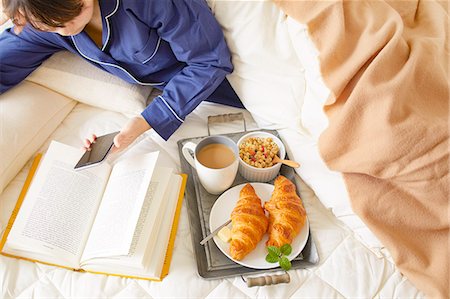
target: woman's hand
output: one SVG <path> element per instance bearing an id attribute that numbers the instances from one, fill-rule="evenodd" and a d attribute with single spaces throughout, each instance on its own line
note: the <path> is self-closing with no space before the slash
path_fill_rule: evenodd
<path id="1" fill-rule="evenodd" d="M 147 122 L 142 116 L 132 117 L 118 135 L 115 136 L 114 141 L 114 146 L 112 150 L 113 154 L 115 152 L 121 151 L 127 147 L 136 140 L 136 138 L 151 128 L 151 127 Z"/>
<path id="2" fill-rule="evenodd" d="M 151 127 L 147 122 L 142 116 L 132 117 L 128 122 L 120 132 L 120 133 L 115 136 L 114 141 L 114 145 L 111 151 L 113 153 L 121 151 L 128 147 L 132 143 L 142 134 L 146 131 L 150 129 Z M 92 143 L 95 142 L 96 135 L 92 134 L 91 138 L 85 139 L 84 144 L 86 150 L 89 150 Z"/>

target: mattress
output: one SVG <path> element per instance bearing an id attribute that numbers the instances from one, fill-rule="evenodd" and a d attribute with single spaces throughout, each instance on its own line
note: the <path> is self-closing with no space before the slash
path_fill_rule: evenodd
<path id="1" fill-rule="evenodd" d="M 248 288 L 242 277 L 211 280 L 206 280 L 200 277 L 197 271 L 195 257 L 192 247 L 187 209 L 183 203 L 170 271 L 168 276 L 161 282 L 150 281 L 76 272 L 56 267 L 0 256 L 0 298 L 32 297 L 61 298 L 135 298 L 139 297 L 150 298 L 288 298 L 307 297 L 346 298 L 350 297 L 369 298 L 422 298 L 423 296 L 398 270 L 389 258 L 389 254 L 381 246 L 377 247 L 372 246 L 371 236 L 364 224 L 356 220 L 344 221 L 347 214 L 353 215 L 348 202 L 333 203 L 320 200 L 316 195 L 325 192 L 342 192 L 341 187 L 330 178 L 330 184 L 324 185 L 327 190 L 319 190 L 318 184 L 311 184 L 316 190 L 307 185 L 301 177 L 309 178 L 310 172 L 319 167 L 323 167 L 311 141 L 294 132 L 281 129 L 280 134 L 290 155 L 296 157 L 312 155 L 311 158 L 301 162 L 306 164 L 296 177 L 309 218 L 312 238 L 314 239 L 320 259 L 319 264 L 312 268 L 289 271 L 291 279 L 290 283 L 270 286 Z M 242 112 L 245 116 L 248 130 L 258 129 L 248 111 L 205 102 L 190 114 L 177 132 L 166 142 L 151 130 L 139 138 L 134 146 L 122 155 L 130 155 L 159 150 L 162 164 L 180 170 L 180 159 L 176 142 L 180 139 L 207 135 L 207 116 L 220 114 Z M 78 104 L 42 147 L 40 151 L 44 152 L 52 139 L 74 146 L 80 146 L 83 138 L 94 131 L 98 135 L 120 129 L 127 119 L 124 115 L 81 104 Z M 0 228 L 3 233 L 31 164 L 31 160 L 0 195 Z M 226 134 L 227 128 L 225 123 L 222 128 Z"/>

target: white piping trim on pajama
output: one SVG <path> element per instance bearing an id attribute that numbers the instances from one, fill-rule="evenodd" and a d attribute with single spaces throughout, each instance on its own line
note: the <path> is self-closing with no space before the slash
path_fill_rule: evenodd
<path id="1" fill-rule="evenodd" d="M 137 83 L 142 85 L 151 86 L 158 85 L 162 85 L 166 82 L 153 83 L 150 83 L 142 82 L 138 80 L 125 69 L 120 66 L 113 64 L 100 61 L 94 59 L 89 57 L 82 52 L 81 51 L 78 47 L 75 41 L 73 36 L 71 36 L 71 38 L 78 52 L 85 58 L 96 63 L 103 65 L 111 66 L 119 69 L 123 71 L 124 72 Z"/>
<path id="2" fill-rule="evenodd" d="M 159 37 L 156 48 L 155 49 L 151 56 L 142 62 L 144 64 L 146 63 L 153 58 L 156 54 L 159 48 L 161 41 L 161 37 Z"/>
<path id="3" fill-rule="evenodd" d="M 184 123 L 184 122 L 175 112 L 162 96 L 158 96 L 168 108 L 177 119 L 182 123 Z"/>
<path id="4" fill-rule="evenodd" d="M 110 36 L 110 28 L 109 19 L 112 15 L 116 13 L 119 7 L 119 0 L 117 0 L 115 9 L 114 10 L 114 11 L 107 16 L 106 15 L 105 19 L 107 26 L 107 37 L 105 42 L 101 50 L 104 51 L 109 42 Z"/>

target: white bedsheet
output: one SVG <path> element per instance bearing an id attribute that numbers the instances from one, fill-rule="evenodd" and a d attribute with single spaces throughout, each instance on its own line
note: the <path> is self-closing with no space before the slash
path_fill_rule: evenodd
<path id="1" fill-rule="evenodd" d="M 0 298 L 54 297 L 63 298 L 134 298 L 138 297 L 149 298 L 169 297 L 174 298 L 290 298 L 307 297 L 346 298 L 350 297 L 367 298 L 422 298 L 423 296 L 407 279 L 402 276 L 391 261 L 382 252 L 378 252 L 366 246 L 367 242 L 361 242 L 359 229 L 366 229 L 362 223 L 355 223 L 353 227 L 338 220 L 329 208 L 320 202 L 313 191 L 300 178 L 301 193 L 309 218 L 312 236 L 316 244 L 321 262 L 314 268 L 290 271 L 291 283 L 272 286 L 248 288 L 240 277 L 215 280 L 204 280 L 198 275 L 191 240 L 188 218 L 185 203 L 182 209 L 172 262 L 169 274 L 162 282 L 154 282 L 77 272 L 50 266 L 0 256 Z M 180 162 L 176 143 L 178 139 L 207 135 L 206 116 L 234 112 L 239 112 L 244 110 L 208 103 L 203 103 L 188 117 L 183 125 L 168 142 L 163 141 L 155 132 L 148 132 L 137 144 L 123 155 L 159 150 L 162 163 L 179 169 Z M 87 134 L 94 132 L 100 135 L 120 128 L 126 121 L 126 117 L 120 114 L 84 105 L 79 103 L 41 149 L 44 152 L 52 138 L 73 146 L 80 146 L 82 140 Z M 3 233 L 30 166 L 31 160 L 0 196 L 0 227 Z M 314 147 L 295 133 L 284 130 L 280 133 L 291 155 L 294 148 L 297 155 L 307 155 Z M 313 158 L 302 161 L 306 168 L 299 173 L 305 177 L 318 161 Z M 248 113 L 244 111 L 249 131 L 257 126 Z M 332 193 L 335 186 L 330 180 L 329 190 L 320 190 L 316 193 L 326 192 Z M 341 216 L 345 218 L 345 211 L 349 206 L 342 205 L 334 207 L 342 210 Z"/>

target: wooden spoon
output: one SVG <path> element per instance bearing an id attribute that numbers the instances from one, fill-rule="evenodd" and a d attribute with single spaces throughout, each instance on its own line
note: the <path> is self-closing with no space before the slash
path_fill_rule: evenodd
<path id="1" fill-rule="evenodd" d="M 300 164 L 294 161 L 290 160 L 284 160 L 280 159 L 277 155 L 275 155 L 272 161 L 275 163 L 281 163 L 291 167 L 296 168 L 300 167 Z"/>

